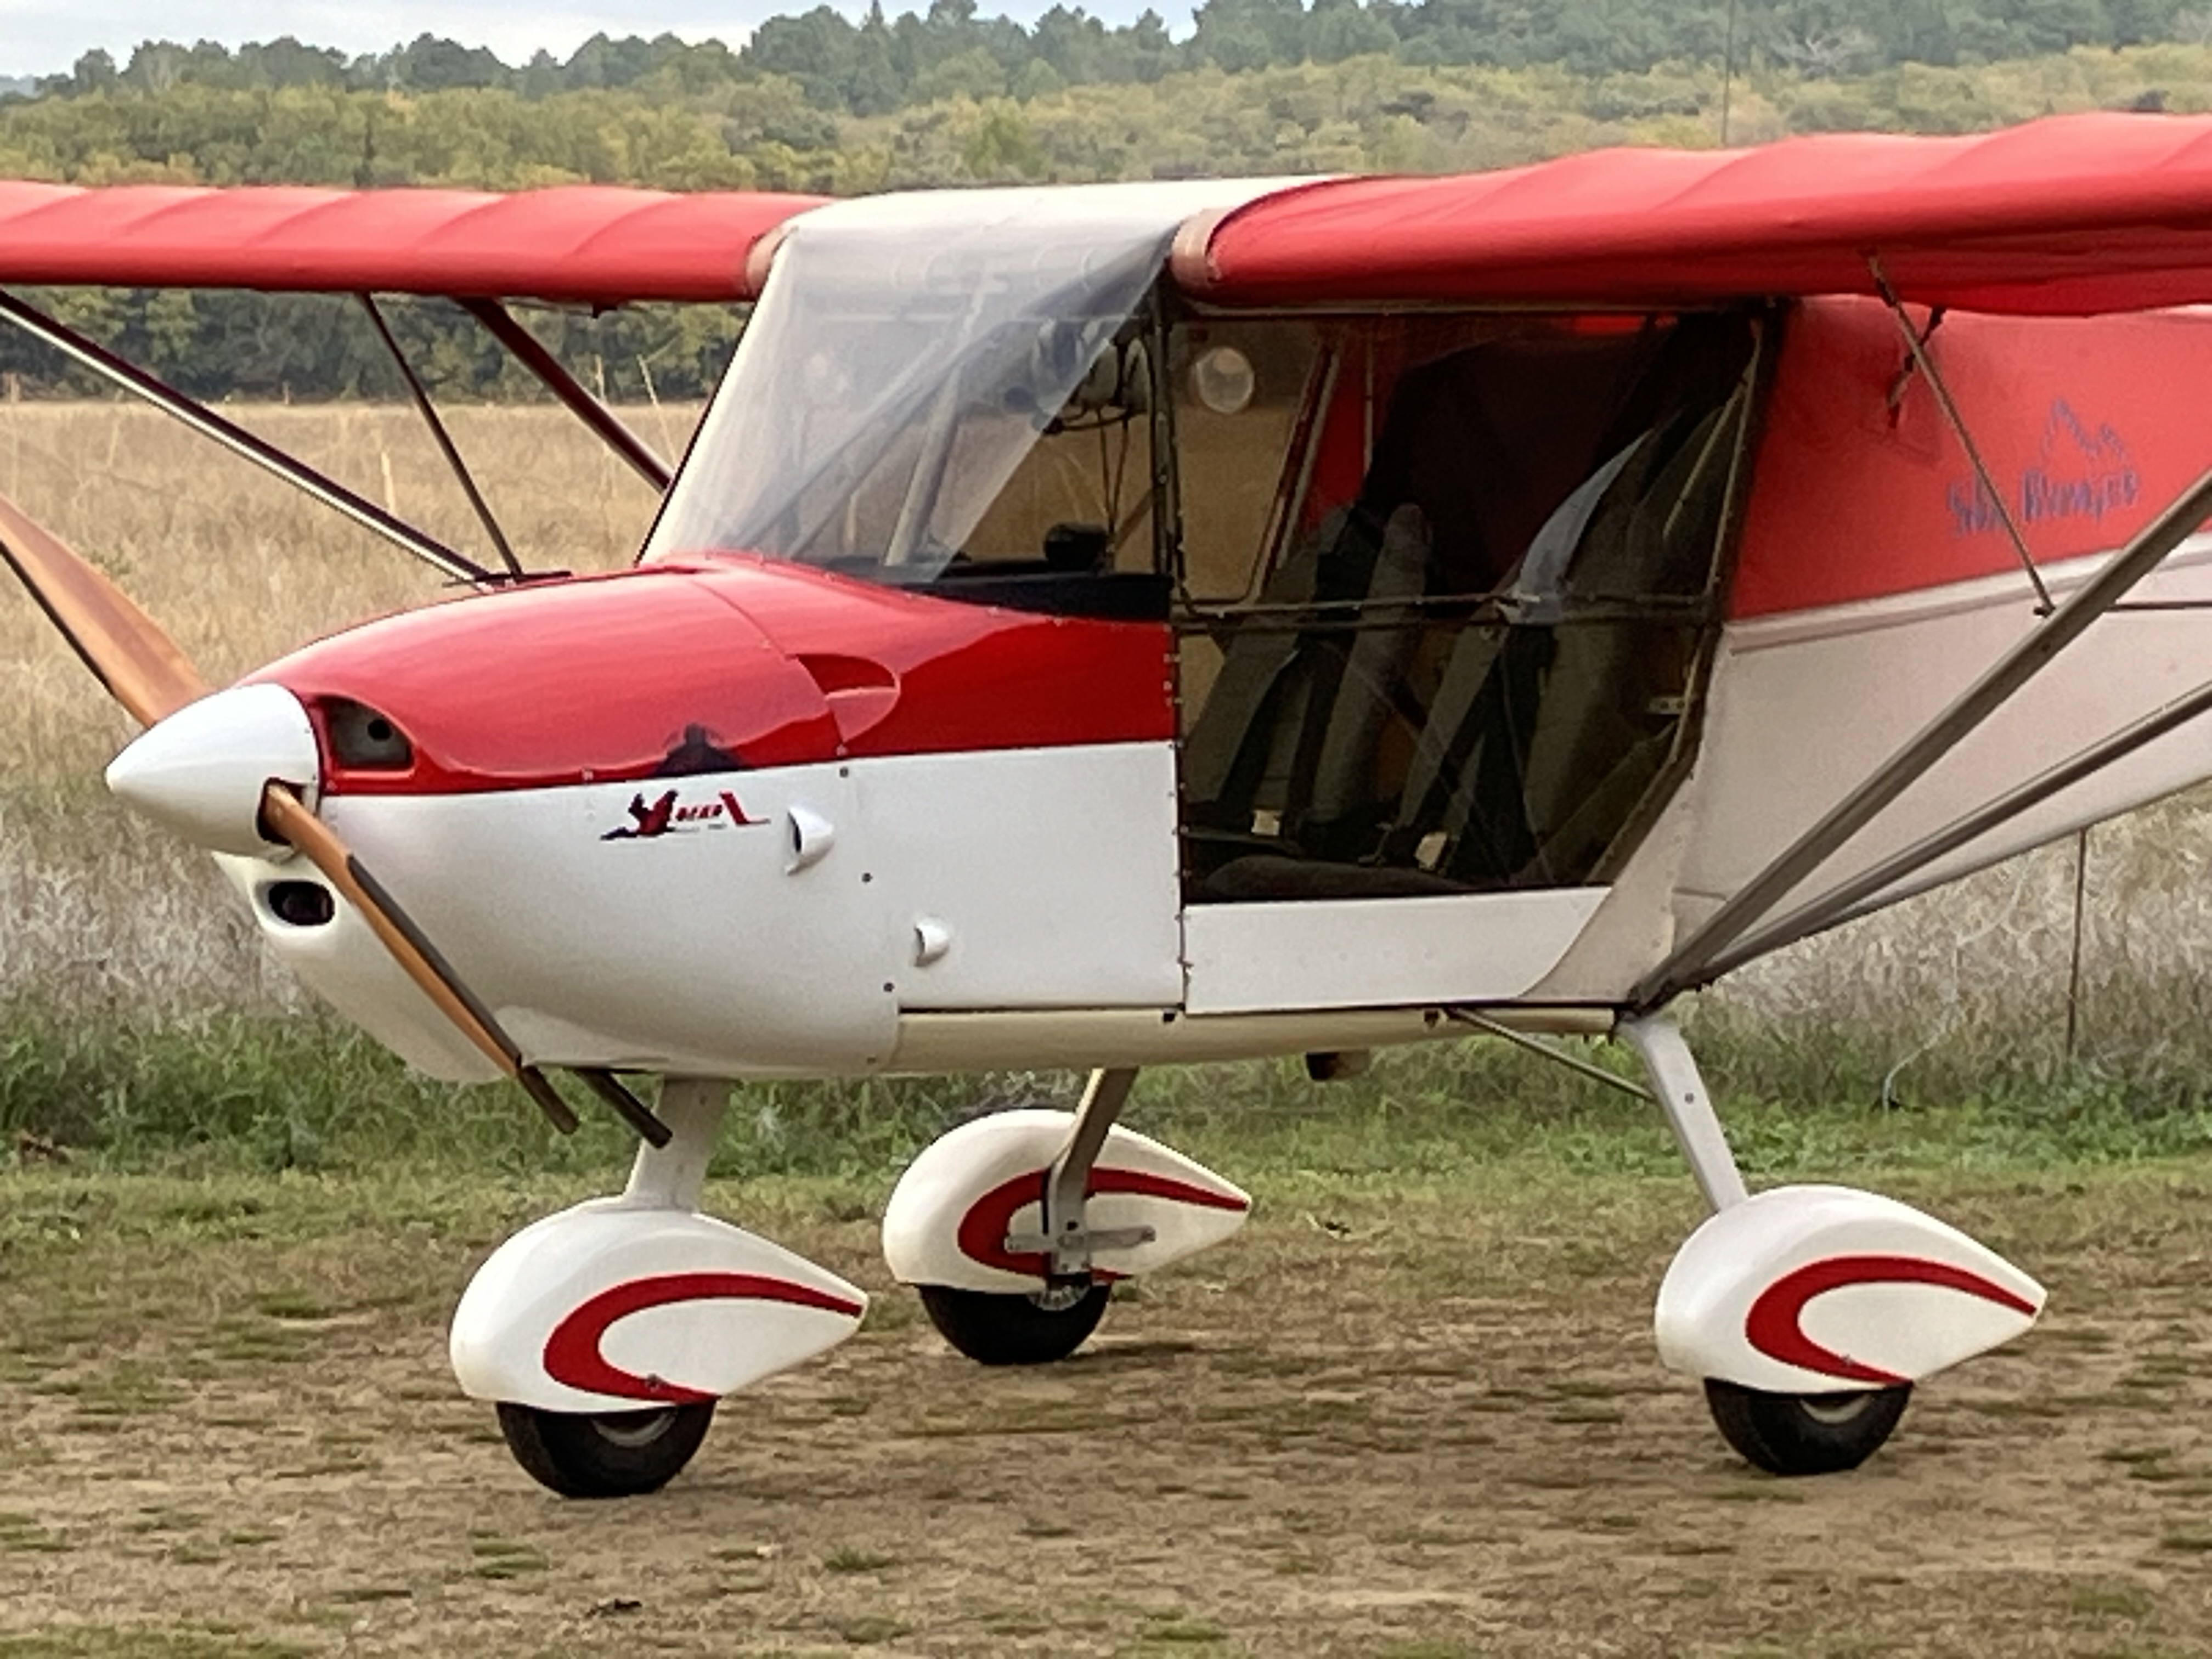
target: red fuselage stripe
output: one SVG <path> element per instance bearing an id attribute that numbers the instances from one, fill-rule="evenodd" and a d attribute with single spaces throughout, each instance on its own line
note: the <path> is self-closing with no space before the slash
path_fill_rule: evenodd
<path id="1" fill-rule="evenodd" d="M 956 1236 L 962 1253 L 977 1263 L 1026 1276 L 1048 1277 L 1048 1265 L 1042 1252 L 1011 1253 L 1005 1247 L 1013 1216 L 1026 1205 L 1041 1202 L 1047 1170 L 1041 1170 L 1013 1177 L 979 1197 L 962 1218 Z M 1112 1194 L 1138 1195 L 1204 1208 L 1236 1212 L 1249 1210 L 1249 1201 L 1179 1180 L 1141 1171 L 1101 1168 L 1093 1170 L 1087 1189 L 1090 1198 Z M 1096 1270 L 1093 1276 L 1104 1281 L 1122 1277 L 1109 1271 Z"/>
<path id="2" fill-rule="evenodd" d="M 1880 1255 L 1837 1256 L 1808 1264 L 1778 1278 L 1756 1297 L 1746 1316 L 1745 1334 L 1753 1349 L 1779 1362 L 1843 1380 L 1886 1387 L 1908 1382 L 1911 1379 L 1841 1354 L 1814 1341 L 1802 1328 L 1802 1314 L 1808 1303 L 1828 1291 L 1862 1284 L 1905 1284 L 1929 1285 L 1974 1297 L 2033 1318 L 2037 1306 L 2013 1291 L 1968 1270 L 1919 1258 Z"/>
<path id="3" fill-rule="evenodd" d="M 580 1391 L 665 1404 L 704 1403 L 716 1396 L 652 1376 L 641 1376 L 614 1365 L 603 1355 L 601 1345 L 607 1329 L 623 1318 L 648 1309 L 684 1302 L 724 1299 L 765 1301 L 814 1309 L 858 1320 L 865 1310 L 860 1304 L 812 1287 L 761 1275 L 722 1272 L 694 1272 L 652 1276 L 615 1285 L 586 1300 L 562 1319 L 547 1339 L 543 1358 L 545 1371 L 555 1380 Z"/>

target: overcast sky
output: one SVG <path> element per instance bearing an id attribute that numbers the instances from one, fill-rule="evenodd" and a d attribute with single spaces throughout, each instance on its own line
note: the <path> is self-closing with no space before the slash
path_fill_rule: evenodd
<path id="1" fill-rule="evenodd" d="M 150 38 L 185 41 L 212 38 L 230 46 L 290 34 L 311 45 L 334 47 L 350 54 L 380 50 L 428 33 L 495 49 L 506 61 L 520 64 L 541 47 L 564 58 L 592 33 L 653 35 L 670 31 L 690 41 L 717 36 L 736 45 L 763 17 L 807 9 L 816 0 L 648 0 L 626 6 L 560 5 L 557 0 L 385 0 L 372 5 L 352 0 L 0 0 L 0 76 L 58 73 L 93 46 L 106 47 L 122 64 L 135 44 Z M 1031 20 L 1053 0 L 981 0 L 978 12 Z M 1112 22 L 1127 21 L 1143 10 L 1146 0 L 1092 0 L 1086 9 Z M 1179 35 L 1188 28 L 1188 0 L 1152 1 Z M 887 13 L 926 9 L 927 0 L 884 0 Z M 850 15 L 864 12 L 866 0 L 831 0 Z"/>

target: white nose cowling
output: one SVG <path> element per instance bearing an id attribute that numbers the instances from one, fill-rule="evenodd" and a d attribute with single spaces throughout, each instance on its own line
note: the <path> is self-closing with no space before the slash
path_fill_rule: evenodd
<path id="1" fill-rule="evenodd" d="M 144 732 L 111 763 L 105 775 L 110 790 L 127 805 L 209 850 L 248 856 L 266 854 L 276 846 L 260 829 L 260 805 L 265 785 L 273 779 L 301 791 L 311 805 L 319 778 L 319 750 L 313 729 L 304 707 L 291 692 L 272 684 L 252 684 L 218 691 L 180 708 Z"/>

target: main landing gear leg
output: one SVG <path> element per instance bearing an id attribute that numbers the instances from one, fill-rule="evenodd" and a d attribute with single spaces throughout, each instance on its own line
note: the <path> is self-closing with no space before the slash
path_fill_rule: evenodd
<path id="1" fill-rule="evenodd" d="M 1911 1391 L 1909 1382 L 1879 1390 L 1796 1394 L 1754 1389 L 1716 1376 L 1703 1378 L 1709 1408 L 1717 1425 L 1731 1447 L 1755 1466 L 1780 1475 L 1829 1473 L 1856 1468 L 1885 1442 L 1900 1419 Z M 1664 1015 L 1621 1021 L 1619 1033 L 1642 1060 L 1650 1082 L 1708 1206 L 1717 1213 L 1747 1201 L 1749 1194 L 1699 1070 L 1678 1027 Z"/>
<path id="2" fill-rule="evenodd" d="M 1636 1052 L 1644 1065 L 1651 1091 L 1663 1110 L 1707 1204 L 1717 1212 L 1746 1200 L 1747 1190 L 1693 1057 L 1674 1023 L 1662 1014 L 1620 1021 L 1616 1032 Z"/>
<path id="3" fill-rule="evenodd" d="M 2021 1334 L 2039 1313 L 2045 1292 L 2032 1279 L 1958 1231 L 1881 1195 L 1838 1187 L 1785 1187 L 1749 1195 L 1693 1059 L 1673 1021 L 1658 1014 L 1620 1020 L 1616 1031 L 1638 1054 L 1713 1215 L 1679 1251 L 1660 1289 L 1655 1322 L 1662 1359 L 1703 1379 L 1712 1418 L 1728 1443 L 1753 1465 L 1782 1476 L 1833 1473 L 1855 1468 L 1885 1443 L 1902 1416 L 1915 1382 Z M 1832 1291 L 1854 1294 L 1821 1302 Z"/>
<path id="4" fill-rule="evenodd" d="M 884 1227 L 885 1256 L 896 1277 L 916 1286 L 930 1320 L 955 1350 L 984 1364 L 1022 1366 L 1065 1358 L 1087 1339 L 1103 1315 L 1114 1279 L 1154 1268 L 1234 1232 L 1250 1206 L 1248 1196 L 1205 1168 L 1116 1124 L 1138 1074 L 1133 1067 L 1093 1072 L 1075 1115 L 1034 1109 L 995 1114 L 961 1126 L 927 1149 L 905 1172 L 886 1207 Z"/>
<path id="5" fill-rule="evenodd" d="M 681 1471 L 702 1443 L 720 1396 L 833 1346 L 859 1324 L 866 1297 L 840 1278 L 767 1241 L 696 1212 L 730 1091 L 722 1081 L 672 1079 L 662 1089 L 658 1114 L 672 1133 L 665 1146 L 641 1144 L 623 1194 L 586 1202 L 523 1229 L 479 1268 L 455 1314 L 451 1344 L 454 1367 L 466 1393 L 495 1402 L 504 1439 L 523 1469 L 550 1490 L 572 1498 L 629 1496 L 657 1490 Z"/>

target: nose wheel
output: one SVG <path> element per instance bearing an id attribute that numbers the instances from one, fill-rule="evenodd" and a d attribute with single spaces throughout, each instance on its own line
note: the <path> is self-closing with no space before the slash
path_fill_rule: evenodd
<path id="1" fill-rule="evenodd" d="M 995 1293 L 927 1285 L 918 1287 L 922 1304 L 933 1324 L 953 1348 L 973 1361 L 993 1366 L 1034 1365 L 1055 1362 L 1071 1355 L 1096 1329 L 1110 1298 L 1110 1285 L 1102 1282 L 1042 1288 L 1034 1292 Z"/>
<path id="2" fill-rule="evenodd" d="M 709 1401 L 640 1411 L 586 1414 L 560 1413 L 509 1402 L 497 1404 L 498 1424 L 511 1451 L 524 1470 L 544 1486 L 565 1498 L 590 1498 L 635 1496 L 658 1490 L 681 1471 L 699 1449 L 712 1422 L 716 1402 Z"/>
<path id="3" fill-rule="evenodd" d="M 1912 1393 L 1910 1383 L 1872 1390 L 1800 1395 L 1765 1392 L 1708 1377 L 1705 1384 L 1710 1411 L 1722 1434 L 1737 1452 L 1758 1468 L 1784 1477 L 1838 1473 L 1856 1468 L 1884 1443 L 1898 1425 Z"/>

